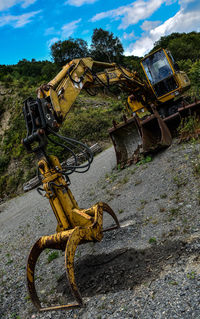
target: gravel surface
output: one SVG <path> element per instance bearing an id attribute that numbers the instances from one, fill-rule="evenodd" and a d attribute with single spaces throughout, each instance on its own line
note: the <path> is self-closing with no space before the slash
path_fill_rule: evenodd
<path id="1" fill-rule="evenodd" d="M 74 310 L 38 313 L 30 301 L 26 287 L 25 272 L 27 256 L 31 247 L 39 236 L 53 234 L 56 228 L 56 222 L 47 199 L 43 198 L 34 190 L 0 205 L 0 311 L 0 319 L 66 318 L 97 319 L 111 318 L 170 319 L 180 318 L 181 319 L 200 318 L 200 259 L 199 255 L 200 247 L 200 220 L 199 216 L 200 200 L 200 146 L 199 142 L 183 144 L 178 144 L 175 140 L 171 147 L 153 157 L 152 161 L 137 166 L 133 165 L 122 170 L 116 170 L 115 154 L 113 148 L 107 150 L 96 156 L 90 170 L 84 174 L 72 174 L 71 179 L 71 189 L 80 207 L 86 208 L 98 201 L 105 201 L 113 208 L 119 219 L 121 228 L 105 234 L 101 243 L 83 245 L 77 248 L 76 269 L 76 279 L 86 307 Z M 37 287 L 40 297 L 44 304 L 55 304 L 73 301 L 69 291 L 64 269 L 64 257 L 61 251 L 54 261 L 48 262 L 48 257 L 52 251 L 42 253 L 37 266 Z M 111 225 L 112 221 L 105 216 L 105 225 Z"/>

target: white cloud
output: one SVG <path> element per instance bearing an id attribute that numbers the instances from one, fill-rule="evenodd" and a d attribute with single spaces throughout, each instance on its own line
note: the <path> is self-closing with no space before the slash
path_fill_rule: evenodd
<path id="1" fill-rule="evenodd" d="M 35 3 L 37 0 L 23 0 L 22 3 L 21 7 L 22 6 L 24 8 L 26 8 L 31 5 Z"/>
<path id="2" fill-rule="evenodd" d="M 106 18 L 111 18 L 117 20 L 121 19 L 121 24 L 119 25 L 119 29 L 126 29 L 128 26 L 133 25 L 137 23 L 141 20 L 143 20 L 147 18 L 153 14 L 165 1 L 166 0 L 151 0 L 147 1 L 141 0 L 136 0 L 136 1 L 126 6 L 122 6 L 116 9 L 96 14 L 91 20 L 93 22 Z"/>
<path id="3" fill-rule="evenodd" d="M 78 27 L 78 25 L 81 21 L 83 19 L 80 19 L 73 21 L 64 25 L 61 27 L 61 31 L 56 31 L 54 27 L 51 27 L 47 29 L 46 28 L 45 35 L 50 35 L 54 34 L 59 36 L 57 37 L 55 37 L 47 41 L 47 45 L 50 49 L 51 45 L 60 40 L 65 40 L 65 39 L 70 37 Z"/>
<path id="4" fill-rule="evenodd" d="M 27 24 L 31 22 L 33 17 L 42 11 L 40 9 L 39 11 L 35 11 L 28 13 L 17 16 L 11 15 L 5 15 L 0 17 L 0 27 L 7 25 L 9 25 L 15 28 L 19 28 L 22 27 Z"/>
<path id="5" fill-rule="evenodd" d="M 58 41 L 59 41 L 59 38 L 55 37 L 51 39 L 47 42 L 48 47 L 50 48 L 52 44 L 53 44 Z"/>
<path id="6" fill-rule="evenodd" d="M 6 10 L 7 9 L 13 6 L 19 2 L 19 0 L 1 0 L 0 3 L 0 11 Z"/>
<path id="7" fill-rule="evenodd" d="M 142 56 L 150 50 L 153 46 L 154 42 L 150 37 L 144 36 L 138 40 L 133 44 L 132 44 L 125 50 L 124 54 L 127 56 L 131 55 L 140 56 L 140 57 Z"/>
<path id="8" fill-rule="evenodd" d="M 81 19 L 76 20 L 62 26 L 61 37 L 63 38 L 67 38 L 71 36 L 78 27 L 78 25 L 81 21 L 83 19 L 79 18 Z"/>
<path id="9" fill-rule="evenodd" d="M 126 55 L 133 55 L 142 56 L 147 53 L 152 49 L 155 42 L 159 40 L 161 36 L 165 36 L 170 34 L 174 32 L 191 32 L 195 30 L 200 30 L 200 18 L 199 20 L 200 13 L 200 9 L 195 11 L 190 11 L 188 12 L 182 8 L 176 15 L 171 18 L 167 20 L 161 25 L 155 28 L 150 30 L 149 32 L 145 34 L 138 40 L 133 44 L 126 50 Z"/>
<path id="10" fill-rule="evenodd" d="M 54 27 L 49 27 L 51 28 L 47 28 L 44 33 L 44 35 L 48 36 L 49 35 L 55 35 L 61 33 L 58 31 L 56 31 Z"/>
<path id="11" fill-rule="evenodd" d="M 135 38 L 135 35 L 133 31 L 130 33 L 123 32 L 125 33 L 123 33 L 123 37 L 125 40 L 129 40 Z"/>
<path id="12" fill-rule="evenodd" d="M 191 11 L 200 10 L 200 1 L 198 0 L 179 0 L 179 3 L 182 9 L 189 11 Z"/>
<path id="13" fill-rule="evenodd" d="M 177 2 L 177 0 L 167 0 L 165 1 L 167 6 L 172 5 L 172 4 Z"/>
<path id="14" fill-rule="evenodd" d="M 36 2 L 38 0 L 0 0 L 0 11 L 3 11 L 8 9 L 18 4 L 21 4 L 22 7 L 25 8 Z"/>
<path id="15" fill-rule="evenodd" d="M 197 1 L 195 0 L 179 0 L 179 4 L 183 7 L 183 6 L 187 6 L 189 3 L 193 3 Z"/>
<path id="16" fill-rule="evenodd" d="M 147 31 L 148 31 L 156 27 L 160 24 L 161 24 L 161 21 L 146 21 L 148 20 L 144 21 L 142 25 L 141 26 L 142 30 Z"/>
<path id="17" fill-rule="evenodd" d="M 79 7 L 85 4 L 91 4 L 96 2 L 97 1 L 99 0 L 69 0 L 67 1 L 63 4 L 68 5 L 66 4 L 74 6 Z"/>

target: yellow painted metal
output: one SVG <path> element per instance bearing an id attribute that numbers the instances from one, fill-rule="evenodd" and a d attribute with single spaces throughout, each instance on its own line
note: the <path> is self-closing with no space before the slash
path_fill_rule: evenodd
<path id="1" fill-rule="evenodd" d="M 27 280 L 30 297 L 33 303 L 39 311 L 55 310 L 60 309 L 68 309 L 82 306 L 83 302 L 75 280 L 74 269 L 74 259 L 76 248 L 80 244 L 92 241 L 93 242 L 100 241 L 103 237 L 103 211 L 104 211 L 111 215 L 115 221 L 116 225 L 108 230 L 120 227 L 118 220 L 112 209 L 107 204 L 100 202 L 88 209 L 80 209 L 61 173 L 61 166 L 56 156 L 49 156 L 48 159 L 44 158 L 39 161 L 39 169 L 42 176 L 43 187 L 46 192 L 46 197 L 48 198 L 58 223 L 57 228 L 57 233 L 49 236 L 43 236 L 33 246 L 29 255 L 27 265 Z M 58 306 L 42 307 L 35 288 L 34 279 L 35 266 L 39 255 L 47 248 L 65 250 L 65 264 L 69 283 L 77 303 Z"/>
<path id="2" fill-rule="evenodd" d="M 57 76 L 46 85 L 42 85 L 38 90 L 38 97 L 43 98 L 50 97 L 53 108 L 57 116 L 60 120 L 62 122 L 65 118 L 71 107 L 75 101 L 80 92 L 83 88 L 88 89 L 97 87 L 106 86 L 112 85 L 118 83 L 126 84 L 126 89 L 132 92 L 136 92 L 140 89 L 146 87 L 146 84 L 141 81 L 138 76 L 136 72 L 132 72 L 122 67 L 117 66 L 115 63 L 107 63 L 95 61 L 91 58 L 83 58 L 81 59 L 75 59 L 63 67 L 63 69 L 59 72 Z M 97 67 L 107 68 L 102 72 L 96 73 L 96 77 L 94 77 L 92 69 L 94 66 Z"/>
<path id="3" fill-rule="evenodd" d="M 182 92 L 186 90 L 190 87 L 190 81 L 186 73 L 182 71 L 178 71 L 180 72 L 176 72 L 176 77 Z"/>
<path id="4" fill-rule="evenodd" d="M 57 74 L 55 78 L 51 80 L 48 84 L 50 87 L 56 87 L 59 82 L 60 84 L 60 81 L 64 78 L 67 73 L 68 69 L 69 71 L 70 66 L 74 64 L 74 63 L 73 59 L 72 61 L 67 64 L 68 65 L 63 66 L 62 70 Z"/>
<path id="5" fill-rule="evenodd" d="M 77 97 L 82 89 L 89 89 L 97 87 L 113 85 L 114 84 L 122 84 L 124 89 L 131 93 L 130 94 L 135 96 L 134 102 L 131 96 L 128 98 L 128 102 L 132 110 L 141 118 L 150 114 L 141 100 L 137 95 L 141 96 L 146 94 L 151 97 L 149 101 L 155 105 L 159 102 L 164 103 L 175 98 L 177 96 L 190 87 L 190 82 L 185 72 L 179 71 L 175 71 L 172 60 L 166 50 L 162 49 L 158 49 L 158 50 L 148 55 L 150 56 L 159 50 L 163 50 L 173 74 L 174 79 L 177 84 L 177 88 L 159 97 L 157 97 L 154 89 L 148 77 L 141 60 L 141 65 L 145 75 L 146 75 L 147 81 L 143 81 L 138 77 L 137 72 L 130 71 L 124 67 L 120 67 L 114 63 L 107 63 L 96 61 L 89 57 L 80 59 L 75 59 L 65 65 L 61 71 L 46 85 L 42 85 L 38 90 L 38 98 L 45 98 L 50 97 L 52 106 L 61 124 L 66 117 Z M 98 67 L 107 68 L 102 72 L 93 73 L 93 67 Z"/>
<path id="6" fill-rule="evenodd" d="M 110 85 L 112 85 L 118 83 L 124 83 L 128 86 L 130 86 L 130 81 L 132 81 L 131 86 L 132 89 L 137 90 L 142 87 L 145 87 L 145 83 L 142 82 L 139 78 L 137 74 L 137 72 L 132 72 L 123 67 L 120 67 L 116 64 L 111 64 L 110 68 L 105 69 L 103 72 L 99 72 L 98 71 L 97 76 L 100 81 L 101 82 L 96 81 L 97 82 L 88 83 L 84 86 L 87 87 L 97 87 L 102 86 L 100 82 Z"/>
<path id="7" fill-rule="evenodd" d="M 80 209 L 74 197 L 71 192 L 65 179 L 62 174 L 62 168 L 56 156 L 51 156 L 42 158 L 38 164 L 42 178 L 43 188 L 57 220 L 56 234 L 41 237 L 32 248 L 28 258 L 27 269 L 27 277 L 28 287 L 31 299 L 39 311 L 54 310 L 59 309 L 79 307 L 84 305 L 75 280 L 74 269 L 74 258 L 76 249 L 78 245 L 83 243 L 101 241 L 103 234 L 103 212 L 107 212 L 114 219 L 116 226 L 105 230 L 110 230 L 119 227 L 118 219 L 112 210 L 107 204 L 100 202 L 88 209 Z M 59 74 L 46 85 L 41 86 L 38 90 L 38 98 L 50 98 L 56 116 L 59 120 L 59 125 L 64 120 L 72 105 L 83 88 L 88 89 L 103 86 L 108 86 L 117 83 L 122 84 L 124 89 L 131 93 L 128 99 L 129 105 L 133 112 L 137 114 L 138 118 L 142 119 L 150 114 L 145 105 L 156 106 L 158 99 L 153 96 L 153 88 L 148 78 L 149 86 L 145 81 L 141 81 L 136 72 L 131 72 L 124 68 L 120 67 L 113 63 L 106 63 L 95 61 L 90 58 L 85 58 L 81 59 L 76 59 L 65 65 Z M 35 289 L 34 278 L 35 265 L 39 256 L 45 248 L 65 250 L 65 264 L 69 282 L 77 303 L 60 306 L 47 307 L 43 308 L 41 305 Z M 171 62 L 170 63 L 175 78 L 175 75 L 179 84 L 179 88 L 187 87 L 188 83 L 183 73 L 179 73 L 175 72 Z M 106 68 L 103 72 L 93 73 L 92 66 L 100 66 Z M 174 97 L 173 91 L 160 98 L 160 101 L 165 101 Z M 164 122 L 159 125 L 161 131 L 165 130 L 161 127 Z M 161 120 L 157 114 L 158 122 Z M 154 117 L 156 117 L 156 111 L 154 111 Z"/>
<path id="8" fill-rule="evenodd" d="M 152 56 L 152 55 L 161 50 L 163 51 L 166 57 L 172 71 L 174 79 L 177 84 L 177 88 L 166 93 L 159 97 L 156 97 L 158 101 L 162 103 L 164 103 L 170 100 L 173 100 L 176 96 L 180 94 L 184 91 L 188 89 L 190 86 L 190 81 L 186 73 L 182 71 L 175 71 L 173 64 L 173 63 L 166 50 L 164 49 L 159 48 L 159 49 L 153 52 L 146 56 L 145 57 L 144 59 L 148 57 L 148 56 Z M 149 86 L 156 96 L 156 93 L 150 81 L 142 63 L 143 59 L 142 58 L 141 64 L 143 71 L 147 79 Z"/>
<path id="9" fill-rule="evenodd" d="M 130 95 L 128 98 L 128 104 L 132 110 L 132 112 L 136 113 L 139 118 L 141 119 L 149 115 L 150 115 L 150 113 L 144 105 L 133 96 L 135 95 Z"/>
<path id="10" fill-rule="evenodd" d="M 54 156 L 50 156 L 49 158 L 51 166 L 49 164 L 45 159 L 40 160 L 39 165 L 40 172 L 43 176 L 43 187 L 46 192 L 46 196 L 49 200 L 51 206 L 57 219 L 58 223 L 57 230 L 59 231 L 75 227 L 72 216 L 72 210 L 75 208 L 79 208 L 77 203 L 68 187 L 66 182 L 60 172 L 62 169 L 60 164 L 58 158 Z"/>

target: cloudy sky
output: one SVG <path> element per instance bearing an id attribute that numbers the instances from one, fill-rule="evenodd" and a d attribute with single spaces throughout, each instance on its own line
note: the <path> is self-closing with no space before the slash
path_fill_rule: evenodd
<path id="1" fill-rule="evenodd" d="M 200 32 L 200 0 L 106 0 L 19 0 L 0 0 L 0 35 L 1 39 L 0 60 L 0 64 L 14 64 L 24 58 L 29 60 L 33 58 L 39 60 L 50 59 L 50 48 L 51 44 L 59 40 L 64 40 L 70 37 L 75 38 L 81 38 L 85 40 L 90 44 L 91 38 L 94 28 L 102 28 L 114 33 L 114 35 L 119 37 L 123 45 L 126 55 L 132 55 L 142 56 L 150 50 L 155 42 L 162 36 L 167 35 L 173 32 L 187 32 L 196 31 Z"/>

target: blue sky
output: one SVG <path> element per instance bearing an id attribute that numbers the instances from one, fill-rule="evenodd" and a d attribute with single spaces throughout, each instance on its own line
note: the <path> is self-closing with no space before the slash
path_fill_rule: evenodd
<path id="1" fill-rule="evenodd" d="M 50 52 L 50 45 L 59 40 L 64 40 L 70 37 L 75 38 L 81 38 L 85 40 L 90 44 L 92 35 L 94 28 L 102 28 L 111 32 L 121 40 L 126 55 L 135 55 L 142 56 L 148 52 L 153 46 L 154 42 L 158 40 L 161 36 L 167 35 L 173 32 L 187 32 L 196 31 L 200 32 L 200 0 L 134 0 L 62 0 L 0 0 L 0 35 L 1 39 L 0 60 L 0 64 L 14 64 L 24 58 L 30 60 L 33 58 L 37 60 L 51 59 Z"/>

